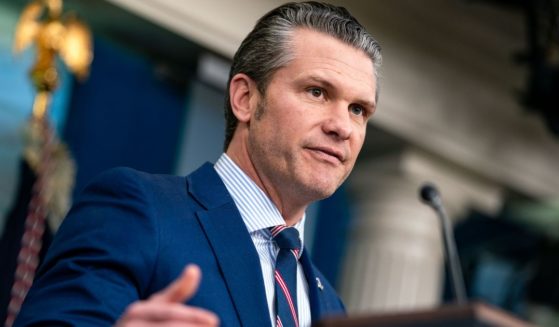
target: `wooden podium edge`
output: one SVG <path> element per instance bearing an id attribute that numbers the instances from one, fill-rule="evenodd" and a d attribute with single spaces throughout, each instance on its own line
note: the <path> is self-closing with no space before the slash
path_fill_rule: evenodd
<path id="1" fill-rule="evenodd" d="M 498 326 L 519 327 L 536 327 L 536 326 L 521 319 L 501 309 L 482 302 L 475 302 L 468 306 L 470 306 L 474 312 L 474 313 L 480 320 L 498 325 Z"/>

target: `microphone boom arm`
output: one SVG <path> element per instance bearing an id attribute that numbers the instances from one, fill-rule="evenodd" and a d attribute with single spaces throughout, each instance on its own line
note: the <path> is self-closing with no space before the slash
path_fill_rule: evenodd
<path id="1" fill-rule="evenodd" d="M 420 188 L 420 196 L 423 202 L 434 209 L 441 223 L 445 252 L 450 273 L 451 281 L 452 286 L 457 304 L 462 305 L 467 303 L 467 299 L 465 289 L 463 276 L 457 250 L 451 223 L 442 203 L 440 195 L 436 188 L 430 184 L 426 184 Z"/>

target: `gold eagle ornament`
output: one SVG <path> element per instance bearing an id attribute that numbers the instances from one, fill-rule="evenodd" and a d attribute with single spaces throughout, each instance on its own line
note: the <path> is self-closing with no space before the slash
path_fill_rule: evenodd
<path id="1" fill-rule="evenodd" d="M 71 14 L 62 15 L 62 0 L 35 0 L 25 7 L 16 26 L 14 48 L 14 53 L 20 53 L 34 43 L 36 44 L 37 60 L 31 71 L 31 76 L 34 84 L 39 92 L 44 91 L 51 92 L 56 88 L 58 81 L 58 73 L 55 66 L 55 59 L 58 54 L 68 69 L 80 79 L 84 79 L 88 76 L 90 64 L 92 60 L 92 38 L 88 27 Z"/>

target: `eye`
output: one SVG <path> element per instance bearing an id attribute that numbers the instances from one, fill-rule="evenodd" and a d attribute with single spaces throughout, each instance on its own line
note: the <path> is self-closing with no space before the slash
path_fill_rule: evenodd
<path id="1" fill-rule="evenodd" d="M 364 116 L 365 114 L 365 109 L 361 106 L 357 105 L 354 105 L 350 106 L 349 110 L 353 115 L 360 116 Z"/>
<path id="2" fill-rule="evenodd" d="M 324 94 L 323 90 L 320 88 L 316 87 L 312 87 L 307 90 L 313 97 L 318 98 L 322 97 Z"/>

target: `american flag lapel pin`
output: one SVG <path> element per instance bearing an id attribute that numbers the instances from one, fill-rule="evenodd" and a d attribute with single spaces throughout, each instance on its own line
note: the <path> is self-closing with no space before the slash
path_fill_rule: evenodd
<path id="1" fill-rule="evenodd" d="M 321 281 L 318 277 L 316 277 L 317 286 L 321 291 L 325 288 L 324 287 Z"/>

